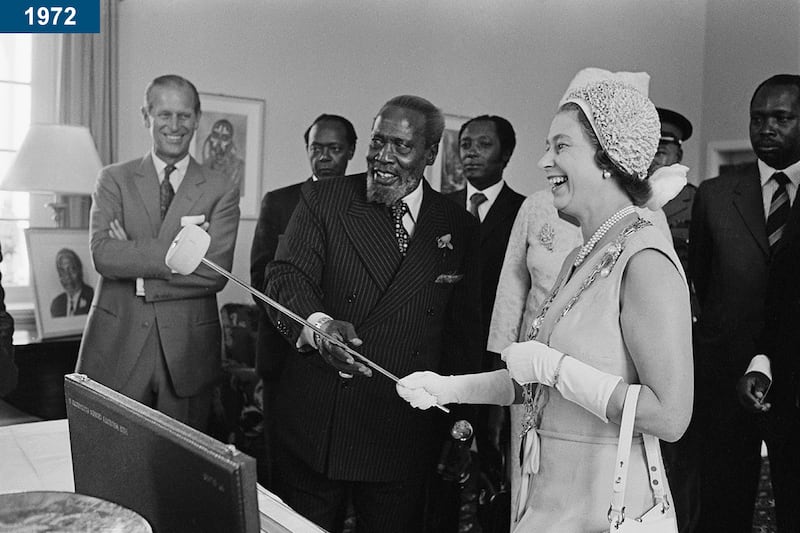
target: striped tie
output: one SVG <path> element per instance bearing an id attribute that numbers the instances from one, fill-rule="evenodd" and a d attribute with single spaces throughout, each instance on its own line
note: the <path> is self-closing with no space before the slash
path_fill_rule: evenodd
<path id="1" fill-rule="evenodd" d="M 773 252 L 781 238 L 789 216 L 791 207 L 789 197 L 786 186 L 789 181 L 788 177 L 782 172 L 777 172 L 771 177 L 778 183 L 778 187 L 772 197 L 766 224 L 768 238 L 771 253 Z"/>

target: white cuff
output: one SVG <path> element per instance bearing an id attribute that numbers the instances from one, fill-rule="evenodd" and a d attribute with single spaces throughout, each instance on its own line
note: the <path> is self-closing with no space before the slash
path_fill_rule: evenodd
<path id="1" fill-rule="evenodd" d="M 310 346 L 317 350 L 318 347 L 314 339 L 314 330 L 306 326 L 305 325 L 296 342 L 296 348 L 300 349 L 304 346 Z M 322 312 L 316 312 L 308 317 L 307 321 L 318 327 L 327 322 L 332 320 L 333 318 Z"/>
<path id="2" fill-rule="evenodd" d="M 759 354 L 753 357 L 745 373 L 754 372 L 758 372 L 764 374 L 772 382 L 771 365 L 770 360 L 767 356 L 762 354 Z"/>

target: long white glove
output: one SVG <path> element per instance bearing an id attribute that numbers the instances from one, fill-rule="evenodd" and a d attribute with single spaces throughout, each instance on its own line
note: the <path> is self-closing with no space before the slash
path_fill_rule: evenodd
<path id="1" fill-rule="evenodd" d="M 425 410 L 437 404 L 442 405 L 454 403 L 509 405 L 513 403 L 515 395 L 514 385 L 508 372 L 504 369 L 491 372 L 450 376 L 442 376 L 431 371 L 415 372 L 403 378 L 397 383 L 396 388 L 399 395 L 414 407 Z"/>
<path id="2" fill-rule="evenodd" d="M 564 398 L 583 407 L 605 422 L 608 422 L 606 411 L 609 400 L 616 386 L 623 378 L 604 372 L 535 340 L 512 344 L 501 352 L 501 357 L 506 363 L 509 373 L 514 380 L 521 384 L 532 383 L 539 383 L 556 388 Z"/>

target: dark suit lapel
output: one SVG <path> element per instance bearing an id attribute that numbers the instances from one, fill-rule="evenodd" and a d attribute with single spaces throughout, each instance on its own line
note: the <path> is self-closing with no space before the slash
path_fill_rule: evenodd
<path id="1" fill-rule="evenodd" d="M 200 165 L 190 156 L 189 164 L 185 175 L 172 201 L 159 231 L 159 236 L 169 235 L 174 236 L 180 230 L 180 221 L 181 217 L 188 214 L 192 214 L 191 209 L 195 204 L 203 195 L 202 185 L 206 181 Z M 158 201 L 159 213 L 158 217 L 160 218 L 160 206 Z"/>
<path id="2" fill-rule="evenodd" d="M 481 244 L 490 236 L 495 227 L 507 218 L 515 209 L 513 201 L 513 192 L 504 184 L 500 192 L 480 226 Z"/>
<path id="3" fill-rule="evenodd" d="M 433 191 L 427 183 L 423 181 L 423 198 L 415 228 L 407 253 L 390 285 L 365 322 L 359 329 L 363 330 L 379 322 L 394 312 L 413 296 L 418 291 L 423 289 L 435 276 L 440 265 L 441 252 L 438 248 L 437 239 L 449 232 L 448 225 L 441 208 L 436 202 L 447 201 L 441 198 L 434 198 Z"/>
<path id="4" fill-rule="evenodd" d="M 760 182 L 757 171 L 754 173 L 748 173 L 738 177 L 738 182 L 734 189 L 734 196 L 733 201 L 736 208 L 740 214 L 746 226 L 765 254 L 769 256 L 769 246 L 767 237 L 762 194 Z"/>
<path id="5" fill-rule="evenodd" d="M 365 198 L 359 196 L 354 199 L 346 211 L 339 216 L 347 235 L 367 271 L 382 292 L 386 290 L 395 274 L 400 255 L 393 232 L 389 213 L 385 207 L 367 202 Z"/>

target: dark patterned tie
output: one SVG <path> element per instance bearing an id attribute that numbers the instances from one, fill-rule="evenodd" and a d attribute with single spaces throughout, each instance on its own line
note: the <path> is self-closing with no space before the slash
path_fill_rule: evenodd
<path id="1" fill-rule="evenodd" d="M 173 165 L 169 165 L 165 167 L 163 179 L 160 186 L 160 209 L 161 219 L 164 219 L 172 200 L 174 197 L 174 190 L 170 182 L 170 174 L 177 168 Z"/>
<path id="2" fill-rule="evenodd" d="M 777 245 L 782 235 L 790 213 L 790 201 L 786 186 L 789 181 L 788 177 L 782 172 L 776 172 L 771 178 L 778 182 L 778 187 L 772 197 L 766 224 L 768 239 L 771 252 L 774 252 Z"/>
<path id="3" fill-rule="evenodd" d="M 406 203 L 399 201 L 390 206 L 392 212 L 392 216 L 394 224 L 394 229 L 395 235 L 401 255 L 405 256 L 409 245 L 409 235 L 403 223 L 403 218 L 406 213 L 409 213 L 409 209 Z"/>
<path id="4" fill-rule="evenodd" d="M 476 219 L 480 220 L 480 218 L 478 210 L 478 206 L 486 201 L 487 201 L 487 197 L 481 192 L 475 192 L 470 198 L 470 204 L 469 211 Z"/>

